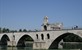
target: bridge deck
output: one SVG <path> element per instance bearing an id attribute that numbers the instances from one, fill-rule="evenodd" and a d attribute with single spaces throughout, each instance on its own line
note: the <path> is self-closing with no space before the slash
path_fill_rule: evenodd
<path id="1" fill-rule="evenodd" d="M 73 30 L 82 30 L 82 28 L 78 28 L 76 29 L 61 29 L 51 30 L 47 30 L 45 31 L 65 31 L 68 30 L 66 31 Z M 44 32 L 45 30 L 37 30 L 38 31 L 34 30 L 36 31 L 26 31 L 29 32 Z M 14 33 L 20 33 L 18 32 L 13 32 Z M 12 33 L 12 32 L 8 32 L 8 33 Z M 0 32 L 0 34 L 1 34 L 1 33 Z"/>

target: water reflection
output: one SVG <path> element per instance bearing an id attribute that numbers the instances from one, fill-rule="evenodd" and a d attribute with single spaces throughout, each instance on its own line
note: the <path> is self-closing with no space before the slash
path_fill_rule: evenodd
<path id="1" fill-rule="evenodd" d="M 33 48 L 31 47 L 10 47 L 4 46 L 0 46 L 0 50 L 33 50 Z M 49 50 L 82 50 L 82 49 L 48 49 Z M 42 49 L 37 49 L 40 50 Z M 43 49 L 46 50 L 47 50 L 47 49 Z"/>
<path id="2" fill-rule="evenodd" d="M 30 47 L 10 47 L 4 46 L 0 46 L 0 50 L 34 50 Z"/>

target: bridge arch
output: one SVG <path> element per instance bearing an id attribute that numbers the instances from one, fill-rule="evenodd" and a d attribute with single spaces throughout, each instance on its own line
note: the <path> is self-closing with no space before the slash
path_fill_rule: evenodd
<path id="1" fill-rule="evenodd" d="M 9 35 L 4 34 L 1 38 L 1 45 L 7 45 L 7 41 L 11 41 L 10 40 L 8 36 Z"/>
<path id="2" fill-rule="evenodd" d="M 69 35 L 75 35 L 79 37 L 78 35 L 73 33 L 68 32 L 66 33 L 65 33 L 59 36 L 53 41 L 49 47 L 49 49 L 58 49 L 58 46 L 59 42 Z M 81 37 L 80 36 L 80 38 L 81 38 Z"/>
<path id="3" fill-rule="evenodd" d="M 32 37 L 29 35 L 26 34 L 21 37 L 20 38 L 17 43 L 17 46 L 19 47 L 23 46 L 21 47 L 25 47 L 25 41 L 27 41 L 31 42 L 32 41 L 33 42 L 34 41 Z"/>

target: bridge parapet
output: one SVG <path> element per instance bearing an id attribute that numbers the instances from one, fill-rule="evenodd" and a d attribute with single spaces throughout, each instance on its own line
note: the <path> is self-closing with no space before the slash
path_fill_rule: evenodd
<path id="1" fill-rule="evenodd" d="M 81 38 L 82 36 L 82 29 L 63 29 L 59 30 L 54 30 L 40 31 L 36 31 L 32 32 L 34 31 L 30 32 L 21 32 L 7 33 L 1 33 L 0 35 L 0 39 L 6 34 L 9 38 L 10 40 L 9 45 L 13 45 L 12 44 L 12 43 L 13 38 L 12 38 L 14 34 L 14 38 L 15 44 L 16 46 L 18 42 L 23 36 L 25 39 L 25 35 L 27 35 L 31 37 L 34 41 L 33 42 L 33 48 L 36 49 L 48 49 L 49 47 L 54 41 L 55 40 L 62 35 L 68 33 L 66 34 L 71 33 L 73 33 L 80 36 Z M 14 43 L 14 42 L 13 41 L 13 43 Z M 11 44 L 10 44 L 10 43 L 11 43 Z"/>

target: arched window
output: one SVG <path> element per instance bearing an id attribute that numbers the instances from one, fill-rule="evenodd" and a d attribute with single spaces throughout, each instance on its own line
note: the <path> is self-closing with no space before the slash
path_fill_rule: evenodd
<path id="1" fill-rule="evenodd" d="M 37 40 L 38 38 L 38 34 L 36 34 Z"/>
<path id="2" fill-rule="evenodd" d="M 44 25 L 44 30 L 47 31 L 47 27 L 48 26 Z"/>
<path id="3" fill-rule="evenodd" d="M 48 33 L 47 35 L 47 39 L 50 39 L 50 35 Z"/>
<path id="4" fill-rule="evenodd" d="M 41 34 L 41 39 L 44 40 L 44 36 L 45 35 Z"/>
<path id="5" fill-rule="evenodd" d="M 13 35 L 13 40 L 15 40 L 15 35 Z"/>

